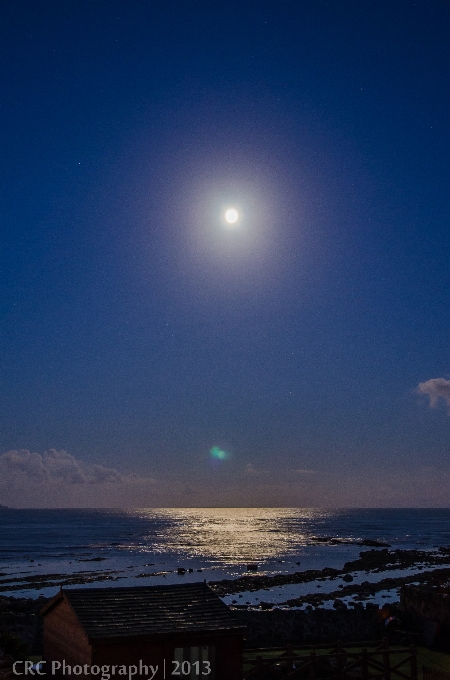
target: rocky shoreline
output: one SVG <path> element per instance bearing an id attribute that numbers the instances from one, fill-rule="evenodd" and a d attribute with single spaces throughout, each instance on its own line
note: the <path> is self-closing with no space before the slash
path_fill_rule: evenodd
<path id="1" fill-rule="evenodd" d="M 54 573 L 50 574 L 34 575 L 23 577 L 2 578 L 12 576 L 11 574 L 0 573 L 0 592 L 10 592 L 16 590 L 39 590 L 43 588 L 82 585 L 98 582 L 109 581 L 115 581 L 126 577 L 117 575 L 121 572 L 109 570 L 107 571 L 87 571 L 77 572 L 72 575 Z"/>
<path id="2" fill-rule="evenodd" d="M 408 583 L 420 583 L 426 585 L 442 585 L 450 582 L 450 547 L 441 547 L 434 551 L 373 549 L 360 552 L 359 559 L 344 563 L 343 569 L 324 568 L 319 570 L 308 570 L 272 576 L 254 573 L 237 578 L 209 582 L 210 586 L 222 597 L 249 591 L 266 590 L 291 584 L 333 581 L 341 580 L 330 593 L 312 592 L 301 597 L 287 599 L 283 604 L 287 609 L 305 606 L 310 613 L 324 611 L 323 605 L 332 601 L 334 608 L 344 614 L 350 605 L 355 611 L 378 607 L 367 601 L 365 609 L 363 602 L 382 590 L 395 590 Z M 0 595 L 0 649 L 7 653 L 22 654 L 40 654 L 40 618 L 38 612 L 48 599 L 17 598 L 11 595 Z M 115 581 L 119 580 L 118 572 L 108 571 L 84 571 L 72 575 L 62 574 L 52 574 L 14 578 L 18 589 L 31 588 L 36 590 L 41 587 L 82 585 L 106 580 Z M 376 581 L 370 581 L 370 575 L 395 570 L 410 570 L 413 567 L 417 571 L 402 576 L 386 577 Z M 252 605 L 250 614 L 257 614 L 267 610 L 277 611 L 272 603 L 261 601 L 256 609 Z M 242 612 L 250 608 L 244 604 L 240 605 L 236 599 L 231 607 Z M 369 577 L 361 583 L 353 583 L 356 576 L 363 573 Z M 11 590 L 14 586 L 6 585 L 9 579 L 2 578 L 1 583 L 4 590 Z M 300 622 L 308 615 L 308 611 L 298 612 Z M 354 599 L 346 605 L 342 599 L 349 596 Z M 354 614 L 348 610 L 349 616 Z M 283 612 L 278 613 L 283 617 Z"/>
<path id="3" fill-rule="evenodd" d="M 313 604 L 322 599 L 331 599 L 333 594 L 353 594 L 367 590 L 376 592 L 414 581 L 425 583 L 437 578 L 441 580 L 446 578 L 446 566 L 450 567 L 450 547 L 442 547 L 432 551 L 410 550 L 390 550 L 385 547 L 381 549 L 372 549 L 360 552 L 359 559 L 346 562 L 342 569 L 329 568 L 304 570 L 288 574 L 278 574 L 271 576 L 253 571 L 238 578 L 209 581 L 209 585 L 221 596 L 237 594 L 293 584 L 304 584 L 316 581 L 332 581 L 340 578 L 344 583 L 339 584 L 339 589 L 333 593 L 304 596 Z M 16 590 L 37 590 L 50 587 L 61 587 L 91 584 L 108 581 L 114 582 L 126 578 L 123 571 L 111 570 L 85 570 L 71 574 L 63 573 L 39 574 L 24 576 L 19 576 L 4 572 L 0 574 L 0 593 L 9 593 Z M 368 575 L 387 571 L 411 569 L 416 568 L 420 573 L 384 579 L 376 582 L 349 585 L 354 579 L 351 573 L 356 574 L 364 572 Z M 142 578 L 164 574 L 169 572 L 150 572 L 137 575 Z M 385 545 L 379 542 L 366 540 L 360 545 Z M 318 542 L 341 540 L 326 537 L 317 538 Z M 178 573 L 184 573 L 189 570 L 179 568 Z"/>
<path id="4" fill-rule="evenodd" d="M 291 607 L 298 607 L 304 605 L 319 607 L 326 601 L 335 601 L 347 596 L 353 596 L 357 603 L 367 599 L 377 592 L 398 588 L 408 583 L 434 584 L 448 582 L 450 578 L 450 547 L 441 547 L 436 551 L 373 549 L 361 552 L 358 560 L 346 562 L 342 569 L 325 568 L 321 570 L 309 570 L 272 576 L 252 574 L 235 579 L 226 579 L 208 583 L 220 596 L 263 590 L 268 591 L 274 587 L 318 581 L 333 581 L 339 578 L 343 581 L 337 588 L 328 593 L 312 593 L 296 598 L 291 598 L 282 603 Z M 402 576 L 390 577 L 375 581 L 366 580 L 357 584 L 352 583 L 354 579 L 350 572 L 356 575 L 363 572 L 367 575 L 376 574 L 387 571 L 409 569 L 416 568 L 415 573 Z M 273 604 L 262 601 L 259 606 L 263 609 L 272 608 Z M 235 608 L 246 609 L 247 605 L 241 605 L 236 601 L 232 601 Z"/>

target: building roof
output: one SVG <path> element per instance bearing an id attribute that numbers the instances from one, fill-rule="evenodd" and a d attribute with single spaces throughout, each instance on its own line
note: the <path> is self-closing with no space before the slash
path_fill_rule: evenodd
<path id="1" fill-rule="evenodd" d="M 231 631 L 241 632 L 244 627 L 230 610 L 206 583 L 193 583 L 162 586 L 143 587 L 64 589 L 44 607 L 41 613 L 45 616 L 59 600 L 65 597 L 72 607 L 90 639 L 95 639 L 144 635 L 180 633 Z"/>

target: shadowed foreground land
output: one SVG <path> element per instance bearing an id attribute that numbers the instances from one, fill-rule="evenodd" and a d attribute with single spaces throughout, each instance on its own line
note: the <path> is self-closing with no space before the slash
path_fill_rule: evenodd
<path id="1" fill-rule="evenodd" d="M 234 607 L 249 627 L 249 645 L 252 638 L 260 644 L 282 644 L 290 637 L 303 639 L 305 643 L 337 639 L 368 639 L 378 636 L 379 623 L 375 615 L 376 608 L 371 602 L 364 608 L 363 602 L 381 590 L 396 589 L 408 583 L 418 583 L 428 585 L 441 585 L 450 581 L 450 547 L 442 547 L 435 551 L 374 549 L 360 552 L 360 559 L 345 563 L 342 570 L 328 568 L 271 576 L 253 574 L 234 579 L 227 579 L 208 583 L 220 596 L 264 589 L 290 584 L 342 579 L 336 589 L 329 593 L 312 593 L 286 601 L 285 606 L 297 608 L 305 604 L 316 611 L 263 611 L 275 608 L 272 603 L 261 602 L 258 610 L 246 611 L 249 607 L 235 603 Z M 41 654 L 41 622 L 38 612 L 48 599 L 17 598 L 10 596 L 0 596 L 0 649 L 14 655 Z M 73 575 L 61 574 L 8 578 L 1 578 L 2 588 L 7 589 L 28 587 L 32 589 L 53 585 L 58 587 L 93 583 L 106 580 L 117 580 L 113 571 L 88 571 Z M 417 568 L 415 573 L 393 578 L 388 576 L 376 582 L 365 581 L 360 584 L 353 584 L 351 573 L 364 572 L 368 575 L 395 570 Z M 348 610 L 341 598 L 352 595 L 354 611 Z M 334 601 L 336 611 L 319 608 L 327 601 Z"/>

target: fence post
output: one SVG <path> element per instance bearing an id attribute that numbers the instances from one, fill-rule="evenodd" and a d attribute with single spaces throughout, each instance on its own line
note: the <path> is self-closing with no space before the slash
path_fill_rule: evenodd
<path id="1" fill-rule="evenodd" d="M 310 655 L 310 676 L 311 680 L 315 680 L 316 676 L 316 652 L 312 651 Z"/>
<path id="2" fill-rule="evenodd" d="M 417 680 L 418 675 L 417 672 L 417 649 L 414 645 L 410 645 L 409 650 L 410 648 L 410 668 L 411 680 Z"/>
<path id="3" fill-rule="evenodd" d="M 362 650 L 361 659 L 361 674 L 362 680 L 368 680 L 368 652 L 367 648 Z"/>
<path id="4" fill-rule="evenodd" d="M 286 657 L 288 661 L 288 667 L 291 671 L 293 667 L 293 659 L 294 653 L 292 644 L 288 644 L 286 648 Z"/>
<path id="5" fill-rule="evenodd" d="M 263 656 L 260 655 L 256 656 L 257 666 L 257 678 L 260 680 L 262 680 L 263 676 L 263 662 L 262 657 Z"/>
<path id="6" fill-rule="evenodd" d="M 343 676 L 344 658 L 343 659 L 342 646 L 342 642 L 338 641 L 336 645 L 336 673 L 338 680 L 342 680 Z"/>
<path id="7" fill-rule="evenodd" d="M 389 642 L 387 638 L 383 638 L 383 658 L 384 676 L 384 680 L 390 680 L 391 675 L 390 674 L 390 661 Z"/>

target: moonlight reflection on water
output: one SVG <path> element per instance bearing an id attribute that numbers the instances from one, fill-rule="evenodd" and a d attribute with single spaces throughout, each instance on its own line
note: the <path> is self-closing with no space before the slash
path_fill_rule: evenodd
<path id="1" fill-rule="evenodd" d="M 113 579 L 123 586 L 157 585 L 187 581 L 232 579 L 245 573 L 248 563 L 257 562 L 259 574 L 271 575 L 331 567 L 341 569 L 346 561 L 357 559 L 364 539 L 388 542 L 395 549 L 431 550 L 450 543 L 450 509 L 346 509 L 334 510 L 294 508 L 175 508 L 145 509 L 4 510 L 0 514 L 0 550 L 3 593 L 10 592 L 19 597 L 53 596 L 57 587 L 69 584 L 75 575 L 78 584 L 87 579 L 85 585 L 108 587 Z M 284 590 L 283 600 L 289 596 Z"/>
<path id="2" fill-rule="evenodd" d="M 248 509 L 244 508 L 202 508 L 198 509 L 175 509 L 139 510 L 133 511 L 142 518 L 155 519 L 167 519 L 168 523 L 161 538 L 160 550 L 176 553 L 183 553 L 190 557 L 200 557 L 216 561 L 239 564 L 249 559 L 270 560 L 298 553 L 299 548 L 309 544 L 319 521 L 337 514 L 335 511 L 311 509 L 265 508 Z M 158 551 L 158 547 L 155 543 L 155 535 L 150 535 L 149 540 L 149 548 L 153 551 Z"/>

